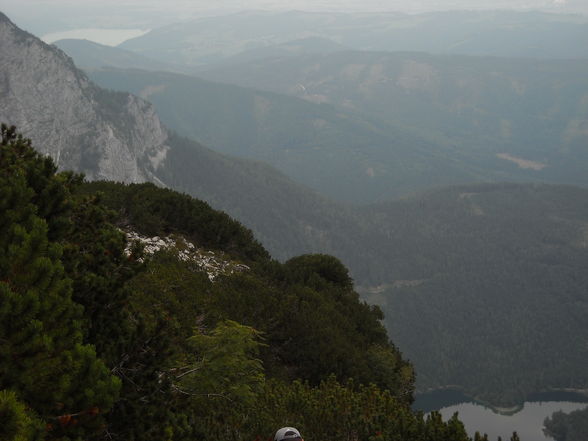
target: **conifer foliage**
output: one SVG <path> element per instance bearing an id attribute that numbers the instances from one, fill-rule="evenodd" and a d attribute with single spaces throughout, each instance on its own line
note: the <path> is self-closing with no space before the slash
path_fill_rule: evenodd
<path id="1" fill-rule="evenodd" d="M 455 418 L 444 422 L 437 413 L 425 418 L 410 409 L 414 384 L 414 370 L 387 337 L 379 309 L 360 301 L 346 268 L 333 256 L 304 255 L 283 264 L 272 260 L 248 229 L 200 201 L 149 184 L 128 186 L 110 183 L 84 184 L 81 176 L 57 172 L 52 160 L 39 155 L 14 129 L 2 125 L 0 151 L 0 441 L 87 441 L 107 439 L 117 441 L 243 441 L 270 438 L 278 426 L 293 425 L 304 431 L 306 440 L 341 439 L 364 441 L 469 441 L 462 424 Z M 129 256 L 125 251 L 126 238 L 116 225 L 162 236 L 172 234 L 187 238 L 223 257 L 244 263 L 245 272 L 219 275 L 212 281 L 202 268 L 167 249 L 147 258 L 136 246 Z"/>
<path id="2" fill-rule="evenodd" d="M 12 402 L 13 439 L 28 439 L 26 433 L 30 424 L 22 424 L 24 418 L 15 401 L 22 403 L 47 425 L 47 439 L 77 439 L 93 433 L 100 424 L 99 414 L 109 409 L 117 397 L 119 382 L 96 356 L 94 347 L 83 344 L 81 322 L 82 308 L 72 301 L 71 281 L 66 277 L 61 261 L 62 247 L 48 238 L 64 230 L 65 196 L 68 188 L 61 182 L 69 176 L 55 175 L 56 170 L 51 160 L 40 156 L 31 147 L 30 142 L 17 135 L 14 128 L 3 126 L 1 130 L 0 161 L 0 318 L 0 386 L 4 404 Z"/>

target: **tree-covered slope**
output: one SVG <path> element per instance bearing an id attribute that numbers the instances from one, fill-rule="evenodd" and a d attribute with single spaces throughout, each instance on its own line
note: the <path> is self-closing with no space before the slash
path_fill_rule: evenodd
<path id="1" fill-rule="evenodd" d="M 467 393 L 497 404 L 515 404 L 531 392 L 556 388 L 585 388 L 588 383 L 586 367 L 588 356 L 584 342 L 588 336 L 585 317 L 588 305 L 586 267 L 588 263 L 587 233 L 588 223 L 588 191 L 575 187 L 503 184 L 459 187 L 431 192 L 423 196 L 374 207 L 366 213 L 378 231 L 387 238 L 387 246 L 380 249 L 381 274 L 363 291 L 366 298 L 381 305 L 387 317 L 386 324 L 399 346 L 415 364 L 419 373 L 418 385 L 422 389 L 451 385 L 463 387 Z M 376 247 L 381 239 L 376 236 L 371 246 Z"/>
<path id="2" fill-rule="evenodd" d="M 134 68 L 158 71 L 172 71 L 183 72 L 182 67 L 153 60 L 135 53 L 118 48 L 104 45 L 87 40 L 77 39 L 63 39 L 52 43 L 62 50 L 75 60 L 76 65 L 80 68 L 99 68 L 107 66 L 121 68 Z"/>
<path id="3" fill-rule="evenodd" d="M 53 162 L 33 150 L 29 141 L 17 136 L 14 130 L 2 125 L 0 143 L 0 167 L 2 174 L 0 181 L 1 218 L 0 265 L 0 404 L 2 419 L 2 438 L 8 440 L 83 439 L 96 432 L 105 421 L 102 415 L 111 409 L 119 396 L 122 381 L 114 375 L 93 344 L 84 338 L 89 330 L 86 319 L 89 312 L 78 301 L 77 278 L 72 270 L 72 262 L 85 260 L 82 255 L 71 257 L 68 239 L 73 232 L 70 190 L 79 180 L 70 173 L 56 176 Z M 74 417 L 76 424 L 68 424 Z"/>
<path id="4" fill-rule="evenodd" d="M 545 427 L 545 433 L 557 441 L 581 441 L 585 439 L 588 432 L 588 409 L 584 409 L 566 414 L 562 412 L 555 412 L 551 417 L 546 419 L 544 423 Z"/>
<path id="5" fill-rule="evenodd" d="M 588 64 L 587 60 L 547 60 L 399 53 L 346 51 L 328 54 L 274 57 L 199 73 L 205 78 L 291 95 L 310 101 L 328 103 L 340 110 L 359 112 L 363 118 L 394 127 L 411 128 L 437 148 L 428 152 L 430 156 L 446 155 L 466 170 L 480 169 L 478 180 L 537 180 L 549 182 L 586 185 L 586 165 L 588 161 L 583 147 L 587 141 L 585 130 Z M 435 182 L 433 171 L 427 170 L 431 176 L 429 180 L 421 177 L 420 189 Z M 439 172 L 447 178 L 451 176 L 446 168 Z M 396 159 L 403 162 L 411 158 L 396 155 Z"/>
<path id="6" fill-rule="evenodd" d="M 417 383 L 419 390 L 450 385 L 461 387 L 467 393 L 496 404 L 515 404 L 531 393 L 552 388 L 583 388 L 587 382 L 584 369 L 587 355 L 581 343 L 587 331 L 584 322 L 586 303 L 586 233 L 588 214 L 585 209 L 588 198 L 586 190 L 570 187 L 504 184 L 459 187 L 436 191 L 409 199 L 371 207 L 351 218 L 350 225 L 333 223 L 333 231 L 325 224 L 325 235 L 337 231 L 342 233 L 337 249 L 345 252 L 344 258 L 353 269 L 363 297 L 384 309 L 386 326 L 401 349 L 417 366 Z M 147 194 L 156 191 L 150 187 L 128 187 L 139 207 Z M 175 230 L 164 227 L 158 234 L 166 234 Z M 152 208 L 138 213 L 152 213 Z"/>
<path id="7" fill-rule="evenodd" d="M 363 114 L 323 103 L 315 103 L 282 95 L 204 81 L 193 77 L 167 73 L 108 69 L 89 72 L 91 78 L 102 87 L 133 93 L 151 101 L 165 124 L 184 136 L 198 140 L 213 149 L 231 155 L 263 161 L 272 165 L 290 177 L 335 200 L 360 204 L 386 200 L 431 186 L 496 180 L 519 177 L 515 167 L 490 155 L 490 163 L 484 163 L 478 152 L 465 152 L 436 139 L 427 139 L 414 131 L 393 122 L 366 119 Z M 271 75 L 281 76 L 281 72 L 270 69 Z M 391 99 L 386 105 L 395 107 Z"/>
<path id="8" fill-rule="evenodd" d="M 231 254 L 248 261 L 257 261 L 269 259 L 269 255 L 259 242 L 254 239 L 252 232 L 224 213 L 214 210 L 205 202 L 169 189 L 159 188 L 151 184 L 138 184 L 124 185 L 106 181 L 86 182 L 79 192 L 91 194 L 101 192 L 101 203 L 119 213 L 118 222 L 123 229 L 127 227 L 149 236 L 179 234 L 207 249 L 217 250 Z"/>
<path id="9" fill-rule="evenodd" d="M 206 201 L 216 208 L 225 211 L 253 230 L 256 236 L 276 258 L 286 259 L 298 254 L 313 252 L 325 252 L 341 256 L 351 253 L 361 231 L 348 208 L 335 203 L 299 184 L 264 163 L 230 157 L 213 151 L 191 140 L 173 135 L 169 141 L 173 147 L 167 156 L 165 166 L 161 171 L 160 177 L 169 187 Z"/>
<path id="10" fill-rule="evenodd" d="M 457 417 L 443 423 L 438 413 L 425 418 L 411 411 L 413 370 L 386 336 L 379 309 L 358 300 L 346 268 L 335 258 L 324 255 L 304 255 L 282 264 L 271 260 L 246 229 L 200 201 L 148 184 L 128 186 L 109 183 L 82 184 L 82 177 L 67 173 L 58 174 L 51 160 L 36 153 L 28 142 L 3 125 L 0 156 L 6 175 L 0 183 L 5 209 L 1 224 L 4 231 L 0 245 L 0 313 L 3 317 L 0 329 L 0 413 L 4 419 L 0 432 L 5 441 L 68 441 L 105 438 L 116 440 L 242 440 L 271 437 L 276 428 L 291 423 L 302 429 L 306 439 L 317 440 L 330 436 L 363 440 L 469 440 Z M 153 254 L 128 241 L 115 224 L 125 228 L 197 239 L 250 264 L 245 271 L 212 278 L 177 248 L 185 239 L 176 241 L 176 246 Z M 174 206 L 174 213 L 157 209 Z"/>
<path id="11" fill-rule="evenodd" d="M 354 210 L 331 203 L 261 163 L 231 158 L 163 130 L 148 104 L 126 94 L 104 91 L 92 85 L 96 100 L 92 103 L 130 139 L 139 134 L 162 141 L 156 155 L 139 158 L 131 155 L 129 163 L 157 171 L 157 180 L 221 208 L 253 229 L 258 239 L 278 258 L 286 260 L 300 253 L 334 253 L 346 266 L 366 297 L 386 309 L 387 325 L 400 349 L 416 362 L 422 387 L 438 387 L 450 382 L 496 403 L 517 401 L 529 392 L 546 387 L 572 387 L 584 384 L 585 349 L 574 346 L 583 339 L 584 326 L 577 318 L 585 308 L 586 279 L 582 270 L 585 260 L 586 192 L 572 187 L 497 185 L 454 188 L 370 208 Z M 154 412 L 128 404 L 141 399 L 147 389 L 154 398 L 153 407 L 172 410 L 182 405 L 164 394 L 163 405 L 158 400 L 158 373 L 168 368 L 167 337 L 155 338 L 160 329 L 167 336 L 166 317 L 158 314 L 160 289 L 150 294 L 152 301 L 140 303 L 140 293 L 157 286 L 169 294 L 184 277 L 194 285 L 200 284 L 180 268 L 179 276 L 159 284 L 146 278 L 136 289 L 133 303 L 129 299 L 127 282 L 136 269 L 121 252 L 125 238 L 113 228 L 96 229 L 94 221 L 111 219 L 91 196 L 73 210 L 74 228 L 64 249 L 63 265 L 73 283 L 73 299 L 84 306 L 85 320 L 92 320 L 84 341 L 94 342 L 101 359 L 110 364 L 116 362 L 122 373 L 138 372 L 147 386 L 132 391 L 121 405 L 119 428 L 136 419 L 134 430 L 152 420 L 151 430 L 165 430 L 173 425 L 153 418 Z M 333 306 L 318 295 L 312 276 L 299 283 L 289 271 L 298 268 L 287 265 L 266 268 L 272 276 L 249 284 L 251 291 L 269 292 L 263 313 L 257 311 L 250 295 L 226 298 L 247 282 L 247 273 L 235 276 L 237 288 L 228 287 L 217 298 L 240 311 L 241 304 L 248 308 L 247 324 L 271 310 L 277 290 L 286 293 L 293 309 L 298 306 L 310 314 L 315 310 L 328 315 Z M 227 230 L 189 231 L 190 225 L 173 224 L 173 219 L 158 219 L 157 206 L 168 207 L 166 192 L 142 211 L 147 223 L 163 234 L 181 232 L 199 237 L 239 260 L 263 258 L 264 252 L 225 217 L 203 216 Z M 68 67 L 68 78 L 81 78 L 62 53 L 12 29 L 8 41 L 39 52 L 35 62 L 24 56 L 17 62 L 1 64 L 0 69 L 28 66 L 30 70 L 9 78 L 20 80 L 31 74 L 44 78 L 47 65 L 37 60 Z M 317 368 L 324 369 L 324 360 L 340 360 L 341 354 L 313 338 L 309 342 Z M 22 82 L 18 98 L 31 104 L 29 114 L 44 97 L 32 83 Z M 318 325 L 311 329 L 314 337 L 323 331 L 347 347 L 347 341 L 367 347 L 366 342 Z M 129 119 L 125 109 L 129 101 L 144 105 L 150 118 Z M 74 120 L 70 113 L 51 111 L 51 127 L 64 127 Z M 123 320 L 127 305 L 136 305 L 147 322 Z M 395 363 L 373 350 L 363 358 L 396 368 Z M 38 151 L 59 151 L 54 137 L 47 136 Z M 545 362 L 541 354 L 549 354 L 545 374 L 529 364 Z M 173 276 L 175 261 L 156 273 Z M 370 342 L 380 341 L 374 330 L 366 330 Z M 497 317 L 505 310 L 511 321 L 502 324 Z M 350 328 L 337 315 L 335 323 L 347 332 Z M 190 317 L 201 316 L 200 310 L 181 310 Z M 178 326 L 185 331 L 194 327 L 188 319 Z M 221 317 L 234 317 L 229 309 L 214 313 Z M 579 339 L 571 339 L 564 331 L 572 327 Z M 10 115 L 9 101 L 1 100 L 2 110 Z M 185 203 L 186 198 L 171 197 L 172 205 Z M 305 374 L 316 381 L 317 373 L 308 367 Z M 87 163 L 95 167 L 96 156 L 88 154 Z M 348 364 L 341 362 L 341 372 L 351 372 Z M 1 15 L 4 30 L 13 27 Z M 49 227 L 49 240 L 60 239 Z M 204 274 L 198 275 L 205 287 L 208 283 Z M 251 380 L 258 378 L 254 362 Z M 247 343 L 251 333 L 241 329 Z M 363 378 L 373 375 L 361 367 Z M 10 50 L 11 56 L 29 53 Z M 194 299 L 188 294 L 178 297 L 184 300 Z M 276 377 L 289 377 L 287 369 Z M 297 288 L 283 283 L 292 279 Z M 5 400 L 14 404 L 12 392 Z M 227 332 L 221 325 L 219 339 Z M 190 337 L 180 333 L 178 342 Z M 132 358 L 119 357 L 123 350 Z M 69 140 L 66 132 L 54 131 Z M 252 385 L 245 383 L 244 396 Z M 27 126 L 34 130 L 36 118 Z M 249 254 L 237 252 L 243 246 Z M 149 347 L 150 340 L 161 346 Z M 525 341 L 534 352 L 522 346 Z M 483 381 L 474 383 L 477 374 Z M 275 360 L 265 353 L 265 360 Z M 79 340 L 63 340 L 68 344 Z"/>

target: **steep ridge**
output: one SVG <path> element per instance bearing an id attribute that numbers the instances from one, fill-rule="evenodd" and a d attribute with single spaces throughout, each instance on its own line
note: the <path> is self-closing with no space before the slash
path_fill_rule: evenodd
<path id="1" fill-rule="evenodd" d="M 50 155 L 61 169 L 73 169 L 84 173 L 91 179 L 105 179 L 138 182 L 147 180 L 158 181 L 155 174 L 169 150 L 167 130 L 163 127 L 150 104 L 129 94 L 113 93 L 98 88 L 89 81 L 85 75 L 76 69 L 72 61 L 61 51 L 44 43 L 34 36 L 19 29 L 4 15 L 0 13 L 0 58 L 2 62 L 0 73 L 0 121 L 17 126 L 44 153 Z"/>

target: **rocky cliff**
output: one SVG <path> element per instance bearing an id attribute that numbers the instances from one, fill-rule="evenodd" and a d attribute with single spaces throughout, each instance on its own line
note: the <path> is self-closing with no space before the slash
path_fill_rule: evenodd
<path id="1" fill-rule="evenodd" d="M 31 139 L 36 149 L 51 156 L 61 169 L 85 173 L 89 180 L 101 179 L 128 183 L 148 181 L 181 191 L 208 202 L 215 208 L 225 211 L 253 230 L 257 238 L 278 258 L 286 258 L 311 251 L 337 253 L 339 243 L 346 243 L 345 238 L 358 236 L 347 231 L 342 238 L 333 232 L 332 225 L 352 222 L 340 219 L 341 209 L 263 163 L 230 157 L 209 149 L 192 140 L 181 138 L 163 126 L 150 103 L 131 95 L 101 89 L 90 81 L 62 51 L 17 28 L 6 16 L 0 13 L 0 121 L 17 126 L 18 132 Z"/>
<path id="2" fill-rule="evenodd" d="M 0 121 L 17 126 L 20 132 L 32 140 L 36 148 L 52 157 L 60 169 L 71 169 L 85 173 L 89 179 L 104 179 L 129 182 L 155 181 L 161 183 L 154 174 L 165 158 L 169 148 L 167 144 L 168 134 L 149 103 L 129 94 L 106 91 L 98 88 L 90 82 L 84 74 L 75 67 L 71 59 L 54 46 L 49 46 L 37 38 L 15 26 L 4 14 L 0 13 Z"/>

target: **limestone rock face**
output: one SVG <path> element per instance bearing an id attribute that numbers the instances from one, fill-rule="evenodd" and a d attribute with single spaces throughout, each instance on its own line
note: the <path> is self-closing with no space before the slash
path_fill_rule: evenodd
<path id="1" fill-rule="evenodd" d="M 166 156 L 168 135 L 150 103 L 129 94 L 106 91 L 95 86 L 73 63 L 71 59 L 60 50 L 19 29 L 4 15 L 0 12 L 0 122 L 17 126 L 18 131 L 31 140 L 36 149 L 52 157 L 60 169 L 71 169 L 85 173 L 88 180 L 103 179 L 128 182 L 152 181 L 162 184 L 154 175 Z"/>

